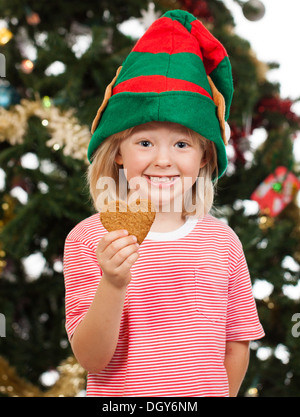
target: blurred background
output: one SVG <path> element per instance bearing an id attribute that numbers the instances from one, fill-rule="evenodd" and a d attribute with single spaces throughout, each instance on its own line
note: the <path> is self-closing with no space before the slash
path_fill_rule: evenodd
<path id="1" fill-rule="evenodd" d="M 73 357 L 64 327 L 64 288 L 62 264 L 64 241 L 69 232 L 77 223 L 94 213 L 84 178 L 87 166 L 86 152 L 90 137 L 90 126 L 103 97 L 105 88 L 137 40 L 156 18 L 169 9 L 184 9 L 195 15 L 225 46 L 229 54 L 233 70 L 235 91 L 230 118 L 231 138 L 227 148 L 229 165 L 226 175 L 219 181 L 214 214 L 232 227 L 242 241 L 249 267 L 260 318 L 266 333 L 264 338 L 251 344 L 251 357 L 249 369 L 239 394 L 243 397 L 300 397 L 300 292 L 299 269 L 300 256 L 299 169 L 300 94 L 298 41 L 300 32 L 297 27 L 300 9 L 299 0 L 191 0 L 127 0 L 43 1 L 0 0 L 0 300 L 0 396 L 39 397 L 84 396 L 86 374 Z"/>

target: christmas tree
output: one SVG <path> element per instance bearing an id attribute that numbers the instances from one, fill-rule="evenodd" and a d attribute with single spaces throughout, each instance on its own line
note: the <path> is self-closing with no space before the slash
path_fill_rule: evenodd
<path id="1" fill-rule="evenodd" d="M 293 101 L 280 95 L 280 85 L 267 81 L 266 74 L 276 64 L 259 62 L 248 41 L 235 34 L 232 14 L 221 0 L 161 0 L 148 4 L 146 0 L 101 2 L 86 1 L 82 4 L 68 0 L 43 3 L 35 1 L 3 0 L 0 6 L 0 52 L 5 58 L 6 76 L 0 79 L 0 192 L 1 196 L 0 219 L 0 311 L 2 320 L 1 343 L 0 372 L 0 394 L 8 396 L 75 396 L 84 388 L 85 373 L 74 360 L 64 327 L 64 290 L 62 263 L 64 241 L 71 228 L 93 212 L 85 179 L 87 165 L 86 150 L 90 137 L 89 129 L 105 89 L 138 37 L 124 34 L 124 23 L 134 19 L 143 31 L 165 10 L 183 8 L 198 17 L 226 47 L 232 64 L 235 86 L 235 93 L 230 117 L 231 137 L 228 147 L 229 169 L 219 182 L 214 212 L 235 230 L 243 244 L 254 287 L 266 283 L 270 294 L 256 300 L 260 317 L 266 334 L 265 338 L 251 344 L 250 366 L 239 395 L 244 396 L 298 396 L 300 380 L 300 339 L 296 320 L 300 311 L 299 300 L 291 299 L 287 290 L 299 282 L 300 242 L 300 220 L 296 197 L 299 174 L 293 155 L 293 140 L 300 127 L 300 119 L 292 110 Z M 250 20 L 261 17 L 256 1 L 248 1 L 244 11 Z M 250 147 L 250 136 L 263 130 L 265 139 L 255 153 Z M 51 370 L 58 379 L 54 386 L 48 389 L 45 377 Z M 247 2 L 237 1 L 242 6 Z"/>

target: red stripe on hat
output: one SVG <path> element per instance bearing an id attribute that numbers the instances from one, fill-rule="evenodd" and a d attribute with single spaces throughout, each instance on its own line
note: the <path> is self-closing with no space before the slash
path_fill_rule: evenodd
<path id="1" fill-rule="evenodd" d="M 224 47 L 204 26 L 200 21 L 194 20 L 191 24 L 192 28 L 191 33 L 201 46 L 201 50 L 202 58 L 207 74 L 210 74 L 219 64 L 224 58 L 224 57 L 228 55 Z"/>
<path id="2" fill-rule="evenodd" d="M 193 53 L 197 55 L 202 59 L 202 53 L 197 41 L 180 22 L 171 19 L 167 17 L 162 17 L 154 22 L 147 31 L 146 36 L 145 35 L 141 37 L 132 50 L 136 52 L 163 53 L 167 53 L 172 54 L 185 52 L 189 53 Z"/>
<path id="3" fill-rule="evenodd" d="M 124 93 L 122 92 L 144 93 L 153 92 L 160 93 L 170 91 L 182 91 L 198 93 L 212 99 L 210 95 L 205 89 L 198 85 L 188 81 L 166 77 L 167 76 L 155 75 L 150 76 L 141 76 L 130 79 L 122 82 L 113 88 L 113 94 Z"/>

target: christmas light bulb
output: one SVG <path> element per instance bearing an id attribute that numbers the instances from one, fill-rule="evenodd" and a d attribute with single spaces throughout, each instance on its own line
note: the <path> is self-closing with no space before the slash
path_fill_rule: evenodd
<path id="1" fill-rule="evenodd" d="M 13 36 L 12 32 L 8 29 L 6 27 L 2 27 L 0 30 L 0 45 L 2 45 L 2 46 L 6 44 L 10 41 Z"/>
<path id="2" fill-rule="evenodd" d="M 33 26 L 39 24 L 40 22 L 40 18 L 39 14 L 35 12 L 32 12 L 26 16 L 26 19 L 27 23 Z"/>
<path id="3" fill-rule="evenodd" d="M 32 61 L 28 59 L 26 59 L 21 62 L 21 68 L 22 72 L 26 74 L 30 74 L 33 71 L 34 65 Z"/>

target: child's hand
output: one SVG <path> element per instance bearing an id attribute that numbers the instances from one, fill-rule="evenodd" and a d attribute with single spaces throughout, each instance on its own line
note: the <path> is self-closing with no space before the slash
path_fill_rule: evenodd
<path id="1" fill-rule="evenodd" d="M 137 240 L 135 236 L 128 236 L 128 233 L 123 230 L 117 230 L 112 232 L 108 232 L 99 242 L 96 252 L 98 262 L 103 272 L 103 277 L 116 287 L 121 288 L 127 286 L 131 279 L 131 274 L 130 269 L 139 256 L 138 249 L 139 246 L 136 242 Z"/>

